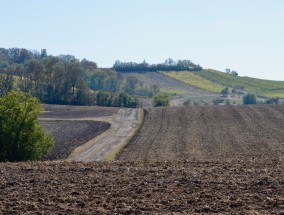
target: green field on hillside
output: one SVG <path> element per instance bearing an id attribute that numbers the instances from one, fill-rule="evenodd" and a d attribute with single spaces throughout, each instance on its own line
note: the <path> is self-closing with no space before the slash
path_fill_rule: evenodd
<path id="1" fill-rule="evenodd" d="M 225 87 L 220 84 L 216 83 L 215 83 L 202 77 L 198 75 L 195 75 L 198 73 L 189 72 L 183 71 L 185 72 L 161 72 L 161 73 L 173 78 L 174 78 L 187 84 L 190 86 L 192 86 L 209 92 L 216 93 L 220 93 L 223 88 Z"/>
<path id="2" fill-rule="evenodd" d="M 284 98 L 284 81 L 277 81 L 265 80 L 247 77 L 236 76 L 214 70 L 204 70 L 197 72 L 164 72 L 162 73 L 183 82 L 187 84 L 209 92 L 216 93 L 220 93 L 222 89 L 223 89 L 227 86 L 231 89 L 237 86 L 244 87 L 244 91 L 249 93 L 253 93 L 257 95 L 262 97 L 273 98 L 275 97 Z"/>
<path id="3" fill-rule="evenodd" d="M 282 81 L 277 81 L 265 80 L 247 77 L 243 77 L 235 76 L 214 70 L 202 70 L 204 71 L 196 72 L 195 74 L 207 79 L 215 83 L 216 83 L 233 88 L 235 86 L 240 85 L 238 86 L 243 86 L 247 92 L 257 94 L 258 96 L 269 97 L 269 98 L 276 97 L 284 98 L 284 82 Z"/>

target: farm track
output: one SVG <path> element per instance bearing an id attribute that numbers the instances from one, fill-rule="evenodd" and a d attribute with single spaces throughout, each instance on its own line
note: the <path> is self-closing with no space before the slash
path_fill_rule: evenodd
<path id="1" fill-rule="evenodd" d="M 101 160 L 115 149 L 123 146 L 139 123 L 139 114 L 138 109 L 119 108 L 99 107 L 95 106 L 91 107 L 69 106 L 53 105 L 45 105 L 45 111 L 40 117 L 48 132 L 49 130 L 55 137 L 56 143 L 50 154 L 46 158 L 50 160 L 63 159 L 67 159 L 71 161 L 90 161 Z"/>
<path id="2" fill-rule="evenodd" d="M 118 157 L 119 160 L 129 161 L 144 160 L 152 161 L 177 160 L 206 160 L 217 161 L 262 159 L 284 159 L 284 106 L 254 105 L 256 106 L 209 106 L 187 107 L 181 107 L 150 109 L 146 111 L 144 126 L 131 141 Z"/>
<path id="3" fill-rule="evenodd" d="M 115 214 L 202 214 L 207 213 L 230 214 L 282 214 L 284 207 L 284 177 L 283 162 L 275 160 L 254 160 L 256 161 L 216 162 L 193 162 L 183 161 L 161 162 L 94 162 L 88 163 L 76 162 L 48 162 L 26 163 L 0 163 L 0 214 Z"/>
<path id="4" fill-rule="evenodd" d="M 105 122 L 90 121 L 66 120 L 42 120 L 41 123 L 46 131 L 48 131 L 54 137 L 55 143 L 52 149 L 45 158 L 45 160 L 60 160 L 67 159 L 73 150 L 83 144 L 99 135 L 110 127 L 110 124 Z"/>

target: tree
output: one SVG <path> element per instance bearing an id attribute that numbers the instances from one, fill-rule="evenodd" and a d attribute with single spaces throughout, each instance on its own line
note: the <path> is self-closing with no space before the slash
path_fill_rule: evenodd
<path id="1" fill-rule="evenodd" d="M 37 118 L 42 110 L 41 106 L 38 101 L 38 99 L 34 98 L 27 94 L 21 92 L 11 91 L 7 96 L 0 98 L 0 161 L 9 161 L 13 162 L 16 161 L 37 160 L 41 159 L 46 155 L 53 145 L 54 141 L 52 137 L 44 131 L 39 122 Z"/>
<path id="2" fill-rule="evenodd" d="M 13 77 L 10 75 L 4 74 L 0 72 L 0 97 L 4 96 L 13 89 L 14 81 Z"/>
<path id="3" fill-rule="evenodd" d="M 233 70 L 231 73 L 231 75 L 236 76 L 238 76 L 238 72 Z"/>
<path id="4" fill-rule="evenodd" d="M 279 104 L 279 100 L 281 100 L 277 97 L 275 98 L 268 99 L 264 102 L 266 102 L 266 104 Z"/>
<path id="5" fill-rule="evenodd" d="M 230 88 L 226 87 L 221 91 L 221 94 L 225 97 L 227 97 L 229 93 L 229 89 Z"/>
<path id="6" fill-rule="evenodd" d="M 248 94 L 244 96 L 243 97 L 243 103 L 246 104 L 257 104 L 257 100 L 256 95 L 252 94 Z"/>
<path id="7" fill-rule="evenodd" d="M 154 95 L 153 102 L 154 103 L 152 103 L 154 107 L 164 107 L 169 106 L 170 100 L 169 96 L 167 94 L 163 93 L 161 93 L 157 94 L 155 97 Z"/>

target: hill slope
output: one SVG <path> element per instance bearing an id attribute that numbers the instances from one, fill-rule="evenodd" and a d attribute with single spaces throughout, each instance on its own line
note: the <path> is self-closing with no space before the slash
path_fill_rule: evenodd
<path id="1" fill-rule="evenodd" d="M 270 98 L 277 97 L 284 98 L 284 81 L 277 81 L 265 80 L 247 77 L 243 77 L 235 76 L 214 70 L 208 69 L 210 70 L 204 70 L 197 72 L 163 72 L 163 74 L 167 75 L 176 79 L 182 81 L 190 86 L 194 86 L 214 93 L 220 93 L 220 89 L 226 87 L 232 88 L 238 86 L 244 87 L 245 92 L 253 93 L 259 96 Z"/>
<path id="2" fill-rule="evenodd" d="M 284 158 L 284 135 L 283 131 L 284 127 L 284 106 L 254 105 L 256 106 L 210 106 L 167 108 L 149 109 L 145 117 L 145 121 L 143 127 L 122 152 L 118 158 L 120 160 L 159 160 L 157 161 L 182 159 L 183 160 L 232 160 L 260 158 L 270 159 L 271 158 Z"/>

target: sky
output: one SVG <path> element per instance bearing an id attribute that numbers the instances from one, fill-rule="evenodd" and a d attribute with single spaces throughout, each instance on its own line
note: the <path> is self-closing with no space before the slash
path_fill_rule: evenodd
<path id="1" fill-rule="evenodd" d="M 284 60 L 284 0 L 278 0 L 47 0 L 0 0 L 0 47 L 7 48 L 17 47 L 33 50 L 47 49 L 48 54 L 56 55 L 63 54 L 70 54 L 80 59 L 86 58 L 97 63 L 99 67 L 111 67 L 116 60 L 141 62 L 145 59 L 149 63 L 159 63 L 168 58 L 177 59 L 188 59 L 204 67 L 223 71 L 227 68 L 238 71 L 239 75 L 274 80 L 284 80 L 284 68 L 282 64 Z"/>

